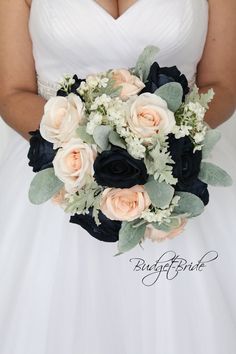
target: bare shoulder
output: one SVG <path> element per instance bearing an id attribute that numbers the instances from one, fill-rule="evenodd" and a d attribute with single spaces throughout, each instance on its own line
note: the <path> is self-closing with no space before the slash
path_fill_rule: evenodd
<path id="1" fill-rule="evenodd" d="M 198 68 L 198 82 L 202 87 L 212 83 L 217 82 L 231 91 L 235 93 L 236 77 L 235 67 L 236 57 L 236 0 L 208 0 L 209 4 L 209 18 L 208 33 L 202 58 Z"/>

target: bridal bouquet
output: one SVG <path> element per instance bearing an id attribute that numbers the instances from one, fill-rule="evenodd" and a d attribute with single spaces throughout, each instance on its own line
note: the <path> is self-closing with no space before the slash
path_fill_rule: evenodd
<path id="1" fill-rule="evenodd" d="M 219 132 L 212 130 L 204 122 L 204 116 L 214 95 L 213 89 L 204 94 L 200 94 L 196 85 L 190 90 L 185 76 L 175 67 L 161 67 L 154 60 L 158 51 L 156 47 L 150 46 L 145 48 L 139 58 L 135 67 L 128 69 L 115 69 L 87 76 L 84 80 L 75 76 L 65 76 L 55 97 L 50 98 L 45 106 L 39 130 L 31 132 L 30 149 L 28 155 L 33 171 L 37 172 L 30 186 L 29 197 L 32 203 L 39 204 L 51 199 L 70 214 L 70 221 L 83 227 L 93 236 L 100 240 L 110 242 L 118 241 L 118 252 L 123 253 L 142 243 L 147 238 L 158 241 L 173 237 L 182 231 L 188 219 L 200 215 L 209 200 L 208 185 L 231 185 L 231 178 L 225 171 L 213 164 L 205 161 L 215 144 L 219 139 Z"/>

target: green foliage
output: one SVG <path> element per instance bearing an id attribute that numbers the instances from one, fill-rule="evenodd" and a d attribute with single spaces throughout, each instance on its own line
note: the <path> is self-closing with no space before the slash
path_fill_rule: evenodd
<path id="1" fill-rule="evenodd" d="M 169 232 L 174 229 L 178 227 L 179 227 L 180 223 L 180 219 L 176 217 L 172 218 L 170 218 L 170 222 L 165 222 L 161 223 L 153 222 L 152 225 L 154 227 L 158 230 L 164 231 L 165 232 Z"/>
<path id="2" fill-rule="evenodd" d="M 84 124 L 83 126 L 79 126 L 76 131 L 77 134 L 79 138 L 85 142 L 85 143 L 90 144 L 94 144 L 95 142 L 93 138 L 90 134 L 88 134 L 86 130 L 86 126 Z"/>
<path id="3" fill-rule="evenodd" d="M 99 190 L 96 190 L 96 193 L 94 197 L 93 206 L 93 216 L 95 221 L 97 225 L 101 224 L 98 217 L 100 209 L 100 203 L 102 195 L 101 191 L 100 190 L 98 195 L 97 192 Z"/>
<path id="4" fill-rule="evenodd" d="M 29 199 L 31 203 L 36 204 L 36 205 L 41 204 L 47 201 L 55 195 L 63 186 L 63 182 L 58 179 L 55 175 L 54 170 L 53 168 L 49 168 L 44 170 L 37 173 L 33 179 L 30 185 L 29 194 Z"/>
<path id="5" fill-rule="evenodd" d="M 178 204 L 179 205 L 174 208 L 174 213 L 175 215 L 179 215 L 186 214 L 189 218 L 197 216 L 201 214 L 204 210 L 204 205 L 200 198 L 199 198 L 195 195 L 191 193 L 185 192 L 176 192 L 175 194 L 180 197 Z"/>
<path id="6" fill-rule="evenodd" d="M 175 82 L 171 82 L 164 85 L 157 89 L 155 92 L 156 95 L 161 97 L 161 98 L 167 102 L 168 107 L 172 112 L 176 112 L 181 105 L 182 103 L 183 90 L 181 85 L 179 83 Z"/>
<path id="7" fill-rule="evenodd" d="M 161 183 L 154 180 L 147 182 L 144 186 L 144 187 L 148 194 L 151 201 L 154 206 L 160 208 L 164 208 L 168 207 L 173 197 L 174 193 L 174 188 L 170 185 L 165 182 L 161 182 Z"/>
<path id="8" fill-rule="evenodd" d="M 115 80 L 111 78 L 110 77 L 106 87 L 104 88 L 100 88 L 98 93 L 100 94 L 95 96 L 102 96 L 100 95 L 105 94 L 111 97 L 112 98 L 119 97 L 122 89 L 122 86 L 116 86 Z"/>
<path id="9" fill-rule="evenodd" d="M 139 57 L 136 64 L 134 71 L 134 74 L 139 77 L 144 82 L 146 82 L 150 69 L 151 65 L 152 65 L 156 58 L 156 56 L 159 51 L 159 50 L 157 47 L 153 46 L 147 46 L 143 51 Z"/>
<path id="10" fill-rule="evenodd" d="M 205 109 L 207 109 L 209 108 L 209 104 L 212 100 L 215 94 L 213 89 L 209 89 L 208 92 L 199 94 L 199 89 L 195 84 L 193 88 L 191 91 L 186 97 L 186 103 L 193 102 L 197 102 L 201 104 Z"/>
<path id="11" fill-rule="evenodd" d="M 122 225 L 121 229 L 119 233 L 119 237 L 118 248 L 119 254 L 122 253 L 129 251 L 141 242 L 144 236 L 145 231 L 146 227 L 146 224 L 143 224 L 136 228 L 134 227 L 137 222 L 137 219 L 136 221 L 128 222 L 123 222 Z"/>
<path id="12" fill-rule="evenodd" d="M 173 177 L 172 171 L 173 167 L 171 165 L 174 163 L 170 156 L 170 155 L 168 151 L 168 145 L 166 141 L 157 141 L 155 146 L 149 150 L 147 152 L 144 160 L 148 173 L 148 174 L 153 176 L 155 180 L 159 180 L 157 181 L 162 182 L 164 181 L 169 184 L 176 184 L 177 180 L 177 179 Z"/>
<path id="13" fill-rule="evenodd" d="M 109 142 L 114 145 L 120 147 L 124 149 L 126 149 L 126 145 L 124 139 L 121 138 L 118 133 L 112 130 L 109 135 Z"/>
<path id="14" fill-rule="evenodd" d="M 208 158 L 211 152 L 215 145 L 219 140 L 221 136 L 221 134 L 218 130 L 212 129 L 208 129 L 210 130 L 207 130 L 204 140 L 204 144 L 202 150 L 202 157 L 204 158 Z"/>
<path id="15" fill-rule="evenodd" d="M 198 178 L 202 181 L 210 185 L 215 186 L 228 186 L 232 185 L 232 179 L 230 175 L 225 171 L 219 167 L 211 163 L 207 162 L 202 162 L 201 165 L 201 169 Z"/>
<path id="16" fill-rule="evenodd" d="M 109 149 L 110 145 L 109 142 L 109 136 L 112 130 L 112 127 L 107 125 L 99 125 L 101 126 L 97 126 L 94 130 L 93 137 L 96 144 L 100 147 L 102 151 Z"/>
<path id="17" fill-rule="evenodd" d="M 64 211 L 73 214 L 77 213 L 78 214 L 85 214 L 89 209 L 93 207 L 93 216 L 97 225 L 100 223 L 98 218 L 98 214 L 100 207 L 100 201 L 101 197 L 102 187 L 98 186 L 97 184 L 92 178 L 88 177 L 87 183 L 84 187 L 74 194 L 68 197 L 66 210 Z"/>

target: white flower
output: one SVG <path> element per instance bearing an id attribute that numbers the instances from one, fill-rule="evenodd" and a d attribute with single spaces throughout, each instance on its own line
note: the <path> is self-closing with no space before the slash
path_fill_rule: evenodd
<path id="1" fill-rule="evenodd" d="M 54 144 L 54 148 L 58 148 L 75 136 L 78 125 L 83 122 L 84 116 L 84 106 L 79 96 L 72 93 L 65 97 L 52 97 L 46 104 L 44 108 L 44 114 L 41 121 L 40 126 L 40 132 L 43 138 L 50 142 Z"/>
<path id="2" fill-rule="evenodd" d="M 191 102 L 186 106 L 186 110 L 187 109 L 196 114 L 196 115 L 199 120 L 203 120 L 204 117 L 206 112 L 205 108 L 198 102 Z"/>
<path id="3" fill-rule="evenodd" d="M 204 145 L 196 145 L 194 148 L 193 152 L 197 151 L 201 151 Z"/>
<path id="4" fill-rule="evenodd" d="M 94 130 L 97 126 L 101 125 L 103 120 L 103 116 L 100 113 L 96 112 L 92 112 L 89 117 L 89 122 L 87 123 L 86 130 L 88 134 L 93 135 L 94 131 Z"/>
<path id="5" fill-rule="evenodd" d="M 176 126 L 174 127 L 173 132 L 175 135 L 176 139 L 182 138 L 182 137 L 190 135 L 190 131 L 191 133 L 192 127 L 190 126 L 181 124 L 183 125 L 180 126 Z"/>
<path id="6" fill-rule="evenodd" d="M 94 103 L 91 105 L 90 109 L 93 110 L 97 110 L 99 106 L 102 106 L 106 108 L 104 109 L 107 109 L 109 105 L 109 104 L 111 101 L 112 100 L 111 97 L 105 94 L 101 94 L 103 95 L 96 97 Z"/>
<path id="7" fill-rule="evenodd" d="M 127 149 L 130 155 L 137 159 L 143 158 L 145 155 L 146 149 L 145 147 L 139 139 L 137 138 L 135 138 L 129 137 L 125 139 L 125 140 L 127 144 Z"/>
<path id="8" fill-rule="evenodd" d="M 99 85 L 98 83 L 99 88 L 106 88 L 109 81 L 110 80 L 106 77 L 101 79 L 100 78 Z"/>
<path id="9" fill-rule="evenodd" d="M 168 222 L 170 221 L 170 217 L 174 209 L 178 204 L 178 202 L 180 198 L 179 196 L 174 196 L 169 206 L 170 207 L 168 207 L 164 209 L 160 209 L 156 208 L 155 211 L 151 211 L 150 209 L 147 209 L 142 213 L 141 218 L 142 218 L 148 222 L 150 223 L 154 222 L 158 222 L 160 224 L 164 222 Z"/>
<path id="10" fill-rule="evenodd" d="M 197 144 L 202 142 L 204 140 L 205 134 L 204 132 L 198 132 L 200 133 L 196 133 L 194 136 L 194 140 Z"/>
<path id="11" fill-rule="evenodd" d="M 65 183 L 65 190 L 70 193 L 82 188 L 85 185 L 87 176 L 93 176 L 94 171 L 93 166 L 96 155 L 96 151 L 94 146 L 90 146 L 82 141 L 81 139 L 76 138 L 72 138 L 68 143 L 63 146 L 57 153 L 53 161 L 53 165 L 55 170 L 55 173 L 58 178 Z"/>
<path id="12" fill-rule="evenodd" d="M 107 109 L 107 118 L 109 122 L 117 127 L 124 127 L 127 125 L 126 122 L 126 118 L 128 109 L 127 104 L 121 101 L 120 98 L 115 97 L 111 102 L 110 100 L 109 106 Z"/>
<path id="13" fill-rule="evenodd" d="M 76 91 L 81 95 L 83 95 L 87 90 L 88 92 L 89 88 L 86 82 L 82 81 L 79 87 Z"/>
<path id="14" fill-rule="evenodd" d="M 90 75 L 86 77 L 86 82 L 89 88 L 94 89 L 99 85 L 100 77 L 96 75 Z"/>

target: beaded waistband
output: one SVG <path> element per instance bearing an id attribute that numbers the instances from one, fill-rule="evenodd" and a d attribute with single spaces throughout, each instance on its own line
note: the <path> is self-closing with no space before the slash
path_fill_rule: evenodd
<path id="1" fill-rule="evenodd" d="M 47 100 L 52 97 L 56 96 L 57 91 L 59 88 L 59 84 L 43 80 L 38 77 L 37 78 L 38 90 L 38 94 Z"/>
<path id="2" fill-rule="evenodd" d="M 52 97 L 56 96 L 56 94 L 60 86 L 59 83 L 55 83 L 47 81 L 42 80 L 40 77 L 37 77 L 38 89 L 38 94 L 43 97 L 47 100 Z M 188 81 L 189 87 L 192 88 L 195 83 L 196 79 L 196 74 L 194 74 L 192 78 Z"/>

